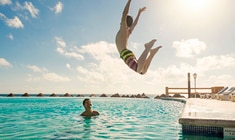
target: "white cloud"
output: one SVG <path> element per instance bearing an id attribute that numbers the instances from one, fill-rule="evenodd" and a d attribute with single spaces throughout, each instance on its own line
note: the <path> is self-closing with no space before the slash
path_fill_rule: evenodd
<path id="1" fill-rule="evenodd" d="M 77 48 L 76 47 L 69 50 L 65 50 L 66 46 L 67 46 L 65 41 L 60 37 L 54 37 L 55 40 L 58 47 L 56 50 L 58 53 L 69 58 L 74 58 L 78 60 L 84 60 L 84 57 L 80 54 L 77 52 Z"/>
<path id="2" fill-rule="evenodd" d="M 11 0 L 0 0 L 0 4 L 3 5 L 10 5 L 12 3 Z"/>
<path id="3" fill-rule="evenodd" d="M 191 39 L 184 41 L 185 40 L 179 41 L 175 41 L 174 40 L 173 45 L 172 47 L 176 49 L 176 56 L 181 57 L 192 57 L 199 54 L 206 49 L 206 44 L 204 42 L 200 41 L 197 39 Z"/>
<path id="4" fill-rule="evenodd" d="M 0 68 L 2 66 L 7 67 L 11 67 L 12 66 L 6 59 L 2 58 L 0 58 Z"/>
<path id="5" fill-rule="evenodd" d="M 197 61 L 197 65 L 198 69 L 200 69 L 204 71 L 220 69 L 224 69 L 230 67 L 235 67 L 235 58 L 233 56 L 229 55 L 221 55 L 217 56 L 213 55 L 215 56 L 208 56 L 203 58 L 199 58 Z"/>
<path id="6" fill-rule="evenodd" d="M 104 75 L 102 75 L 99 71 L 95 71 L 95 69 L 91 70 L 86 69 L 80 66 L 78 66 L 77 69 L 77 71 L 83 75 L 85 75 L 85 78 L 80 77 L 80 80 L 87 82 L 94 83 L 94 81 L 97 82 L 97 81 L 102 82 L 104 81 Z"/>
<path id="7" fill-rule="evenodd" d="M 14 8 L 13 9 L 14 11 L 23 10 L 27 10 L 33 18 L 37 18 L 38 15 L 40 11 L 38 10 L 40 9 L 35 8 L 33 4 L 31 3 L 33 2 L 29 2 L 25 1 L 23 6 L 18 2 L 16 2 L 16 4 Z M 28 18 L 27 14 L 25 13 L 23 13 L 23 15 L 19 13 L 18 14 L 19 16 L 20 14 L 23 18 L 27 20 Z"/>
<path id="8" fill-rule="evenodd" d="M 57 48 L 57 52 L 60 54 L 69 58 L 74 58 L 78 60 L 84 60 L 84 57 L 80 54 L 76 52 L 70 51 L 72 52 L 68 52 L 63 49 L 64 48 Z"/>
<path id="9" fill-rule="evenodd" d="M 6 21 L 6 23 L 9 27 L 18 28 L 23 28 L 24 26 L 21 21 L 16 15 L 13 19 L 6 19 L 5 23 Z"/>
<path id="10" fill-rule="evenodd" d="M 117 52 L 116 47 L 114 44 L 110 44 L 110 43 L 104 41 L 100 41 L 100 42 L 88 44 L 88 45 L 81 46 L 78 50 L 80 53 L 84 53 L 85 55 L 85 53 L 89 55 L 93 58 L 98 61 L 104 62 L 105 63 L 111 59 L 112 59 L 113 55 L 115 55 L 115 54 L 119 56 Z"/>
<path id="11" fill-rule="evenodd" d="M 66 68 L 71 69 L 71 65 L 67 63 L 66 66 Z"/>
<path id="12" fill-rule="evenodd" d="M 59 2 L 55 5 L 54 9 L 53 7 L 52 10 L 56 13 L 54 14 L 58 14 L 62 12 L 63 8 L 63 3 Z"/>
<path id="13" fill-rule="evenodd" d="M 88 45 L 81 46 L 78 51 L 82 53 L 87 54 L 90 59 L 94 59 L 95 63 L 87 61 L 86 60 L 86 65 L 82 66 L 78 66 L 76 70 L 79 74 L 78 79 L 82 81 L 84 83 L 91 83 L 91 82 L 95 85 L 100 86 L 104 85 L 104 84 L 114 89 L 116 88 L 116 85 L 125 84 L 123 83 L 128 83 L 128 79 L 131 77 L 135 79 L 139 78 L 139 74 L 136 73 L 129 69 L 127 65 L 121 60 L 114 44 L 108 43 L 109 42 L 100 41 L 100 42 L 88 44 Z"/>
<path id="14" fill-rule="evenodd" d="M 25 8 L 17 1 L 16 2 L 16 6 L 12 9 L 15 10 L 21 10 Z"/>
<path id="15" fill-rule="evenodd" d="M 78 60 L 84 60 L 84 57 L 80 54 L 76 52 L 67 52 L 63 53 L 63 55 L 70 58 L 74 58 Z"/>
<path id="16" fill-rule="evenodd" d="M 54 37 L 54 38 L 56 42 L 58 47 L 66 47 L 66 44 L 64 40 L 60 37 Z"/>
<path id="17" fill-rule="evenodd" d="M 12 19 L 8 19 L 4 14 L 0 13 L 0 19 L 1 19 L 5 22 L 7 26 L 15 28 L 23 28 L 24 26 L 19 18 L 16 16 Z"/>
<path id="18" fill-rule="evenodd" d="M 43 73 L 49 71 L 45 68 L 39 68 L 38 66 L 34 65 L 27 65 L 26 67 L 35 72 Z"/>
<path id="19" fill-rule="evenodd" d="M 234 81 L 234 77 L 230 76 L 232 75 L 224 74 L 220 74 L 222 75 L 212 75 L 207 78 L 209 79 L 205 79 L 205 82 L 207 82 L 213 85 L 219 85 L 230 86 L 234 86 L 233 81 Z"/>
<path id="20" fill-rule="evenodd" d="M 59 48 L 59 46 L 56 50 L 58 53 L 63 54 L 65 53 L 63 52 L 65 52 L 63 48 Z"/>
<path id="21" fill-rule="evenodd" d="M 4 14 L 0 13 L 0 18 L 4 20 L 5 18 L 6 20 L 6 16 Z"/>
<path id="22" fill-rule="evenodd" d="M 65 76 L 61 76 L 55 73 L 44 73 L 43 76 L 43 78 L 49 81 L 56 82 L 68 82 L 71 80 L 69 78 Z"/>
<path id="23" fill-rule="evenodd" d="M 26 67 L 36 73 L 40 73 L 40 76 L 34 76 L 30 74 L 28 74 L 28 81 L 39 81 L 43 79 L 48 81 L 57 82 L 68 82 L 71 80 L 68 77 L 64 76 L 62 76 L 53 72 L 48 72 L 48 70 L 47 69 L 43 67 L 44 68 L 41 68 L 35 65 L 27 65 Z"/>
<path id="24" fill-rule="evenodd" d="M 27 1 L 23 4 L 25 4 L 24 7 L 27 11 L 28 10 L 33 18 L 36 18 L 39 13 L 39 10 L 36 8 L 34 6 L 31 2 L 27 2 Z"/>
<path id="25" fill-rule="evenodd" d="M 7 36 L 7 38 L 11 39 L 9 40 L 14 40 L 14 37 L 10 32 Z"/>
<path id="26" fill-rule="evenodd" d="M 33 75 L 31 74 L 27 74 L 27 80 L 25 81 L 32 82 L 40 82 L 42 79 L 42 77 Z"/>

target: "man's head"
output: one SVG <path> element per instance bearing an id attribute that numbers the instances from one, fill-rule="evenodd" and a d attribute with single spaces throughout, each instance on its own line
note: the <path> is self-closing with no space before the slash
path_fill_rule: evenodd
<path id="1" fill-rule="evenodd" d="M 89 100 L 91 99 L 85 98 L 83 101 L 83 105 L 85 109 L 91 109 L 92 105 L 91 101 Z"/>
<path id="2" fill-rule="evenodd" d="M 127 26 L 130 27 L 131 27 L 131 26 L 133 22 L 133 18 L 129 15 L 127 15 L 126 22 L 127 22 Z"/>

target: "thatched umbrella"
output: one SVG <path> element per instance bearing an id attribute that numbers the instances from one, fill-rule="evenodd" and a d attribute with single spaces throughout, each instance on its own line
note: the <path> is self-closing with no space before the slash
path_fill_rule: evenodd
<path id="1" fill-rule="evenodd" d="M 94 94 L 92 94 L 88 97 L 96 97 L 96 95 Z"/>
<path id="2" fill-rule="evenodd" d="M 58 96 L 54 93 L 53 93 L 49 96 L 51 97 L 55 97 Z"/>
<path id="3" fill-rule="evenodd" d="M 142 93 L 141 97 L 142 95 L 142 98 L 150 98 L 144 94 L 146 93 Z"/>
<path id="4" fill-rule="evenodd" d="M 16 96 L 12 93 L 11 93 L 6 97 L 13 97 Z"/>
<path id="5" fill-rule="evenodd" d="M 71 97 L 73 96 L 68 93 L 65 93 L 63 97 Z"/>
<path id="6" fill-rule="evenodd" d="M 171 97 L 178 98 L 183 98 L 185 97 L 179 94 L 175 94 Z M 194 97 L 194 96 L 193 95 L 193 97 Z"/>
<path id="7" fill-rule="evenodd" d="M 158 95 L 153 98 L 155 99 L 160 99 L 160 96 Z"/>
<path id="8" fill-rule="evenodd" d="M 77 97 L 84 97 L 84 95 L 78 94 Z"/>
<path id="9" fill-rule="evenodd" d="M 103 93 L 100 97 L 107 97 L 107 95 Z"/>
<path id="10" fill-rule="evenodd" d="M 139 94 L 137 94 L 136 98 L 141 98 L 143 97 Z"/>
<path id="11" fill-rule="evenodd" d="M 115 93 L 117 94 L 114 94 L 110 97 L 122 97 L 118 94 L 120 93 Z"/>
<path id="12" fill-rule="evenodd" d="M 136 95 L 131 95 L 130 98 L 136 98 Z"/>
<path id="13" fill-rule="evenodd" d="M 129 98 L 129 95 L 122 95 L 121 97 L 125 98 Z"/>
<path id="14" fill-rule="evenodd" d="M 21 96 L 25 97 L 29 97 L 30 95 L 27 93 L 25 93 Z"/>
<path id="15" fill-rule="evenodd" d="M 41 93 L 40 93 L 36 96 L 39 97 L 43 97 L 45 96 Z"/>

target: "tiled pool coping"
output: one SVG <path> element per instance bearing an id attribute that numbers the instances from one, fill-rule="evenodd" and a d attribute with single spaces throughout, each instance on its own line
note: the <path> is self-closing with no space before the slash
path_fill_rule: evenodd
<path id="1" fill-rule="evenodd" d="M 235 138 L 235 102 L 227 101 L 222 101 L 210 99 L 205 99 L 191 98 L 187 99 L 181 98 L 161 98 L 164 100 L 169 100 L 180 101 L 185 103 L 185 107 L 182 112 L 181 116 L 178 123 L 182 124 L 182 128 L 183 134 L 190 135 L 199 135 L 210 136 Z"/>

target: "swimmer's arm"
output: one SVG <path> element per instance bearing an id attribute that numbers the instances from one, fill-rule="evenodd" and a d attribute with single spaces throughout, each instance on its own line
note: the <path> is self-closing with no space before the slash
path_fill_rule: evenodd
<path id="1" fill-rule="evenodd" d="M 137 24 L 140 16 L 142 12 L 146 10 L 146 7 L 142 7 L 144 8 L 140 8 L 138 12 L 137 16 L 134 21 L 131 27 L 130 28 L 130 32 L 132 32 Z"/>
<path id="2" fill-rule="evenodd" d="M 93 111 L 93 112 L 95 115 L 99 115 L 101 114 L 97 111 Z"/>
<path id="3" fill-rule="evenodd" d="M 81 116 L 86 116 L 85 111 L 84 112 L 79 115 Z"/>

